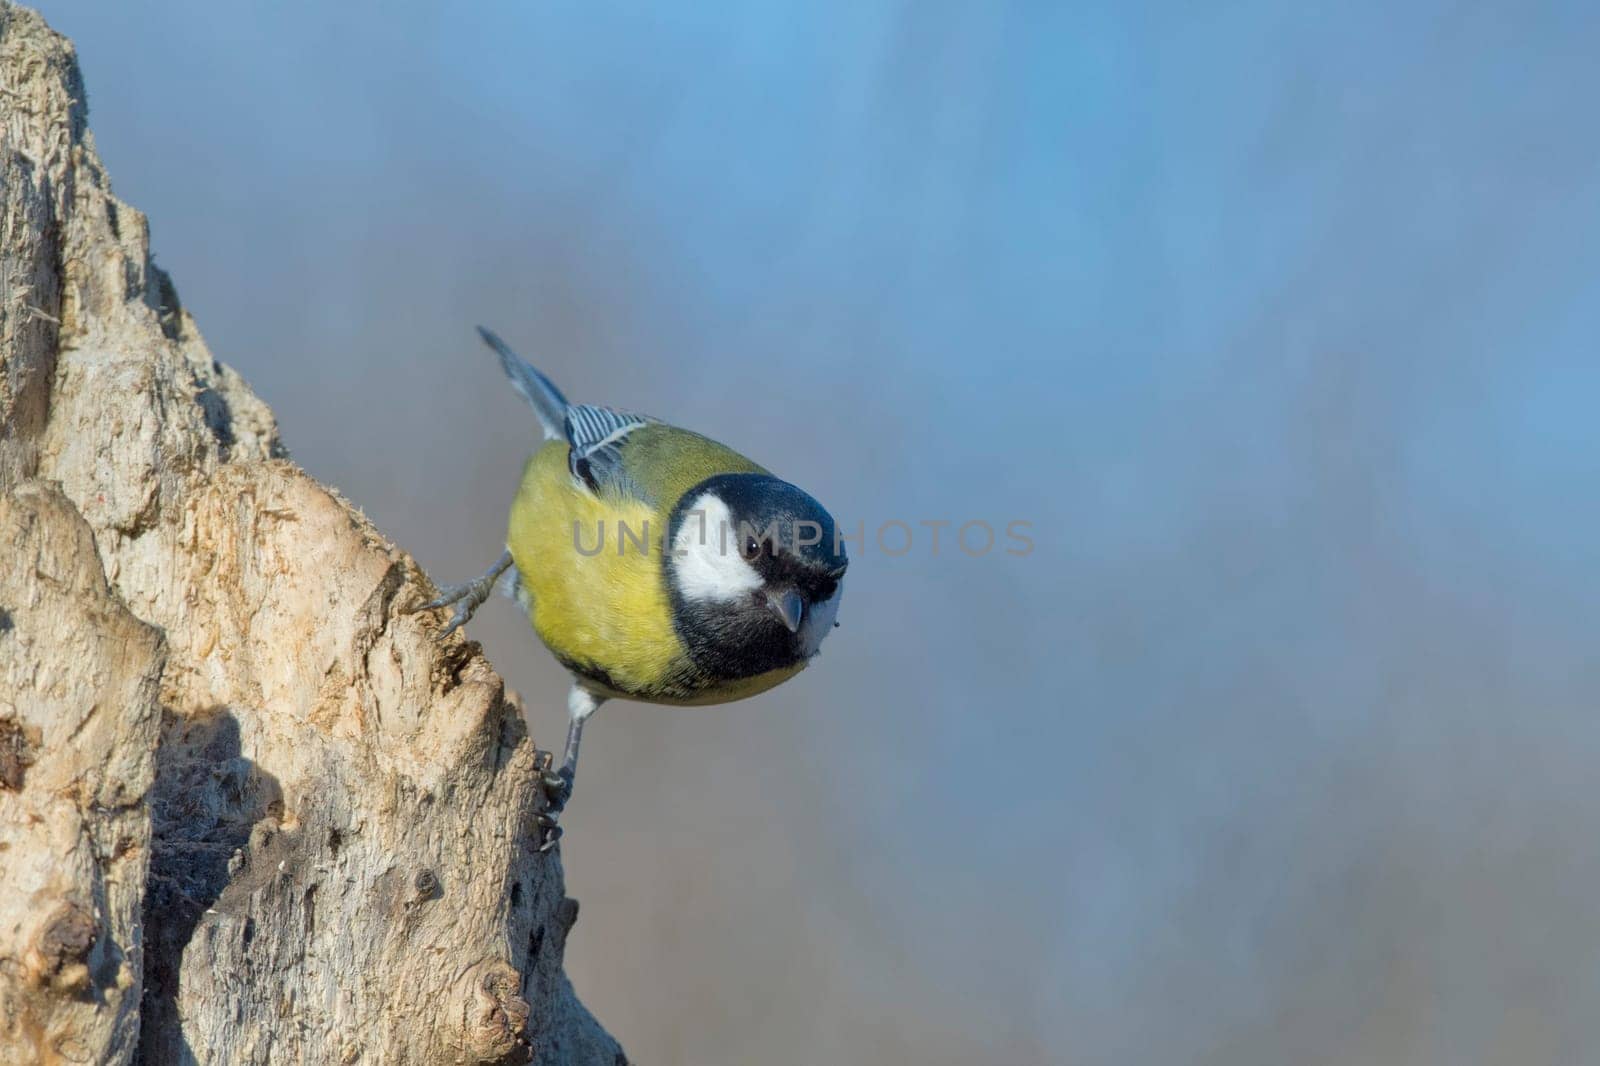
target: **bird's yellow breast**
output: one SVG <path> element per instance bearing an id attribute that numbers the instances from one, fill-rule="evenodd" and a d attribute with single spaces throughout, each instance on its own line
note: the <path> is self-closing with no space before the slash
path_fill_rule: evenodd
<path id="1" fill-rule="evenodd" d="M 530 619 L 539 637 L 566 663 L 598 667 L 622 690 L 651 688 L 673 672 L 687 652 L 676 633 L 658 555 L 664 519 L 652 505 L 633 499 L 599 497 L 573 481 L 567 466 L 567 446 L 562 442 L 549 442 L 530 457 L 511 510 L 507 542 L 529 600 Z M 646 546 L 619 535 L 623 527 Z"/>
<path id="2" fill-rule="evenodd" d="M 562 662 L 616 695 L 667 703 L 694 704 L 726 702 L 763 692 L 797 673 L 804 663 L 728 683 L 697 677 L 687 648 L 675 628 L 661 552 L 673 504 L 691 484 L 703 478 L 698 469 L 673 470 L 651 479 L 668 490 L 663 503 L 655 504 L 620 494 L 597 495 L 571 477 L 566 443 L 552 440 L 529 457 L 510 515 L 507 542 L 518 571 L 531 621 L 538 636 Z M 642 451 L 649 454 L 652 433 L 640 430 Z M 755 464 L 706 441 L 749 468 Z M 720 468 L 731 461 L 718 456 Z"/>

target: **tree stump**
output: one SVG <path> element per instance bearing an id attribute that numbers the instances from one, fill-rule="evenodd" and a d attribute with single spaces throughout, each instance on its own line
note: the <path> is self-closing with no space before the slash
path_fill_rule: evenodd
<path id="1" fill-rule="evenodd" d="M 32 11 L 0 3 L 0 694 L 0 1063 L 625 1063 L 621 1050 L 577 1001 L 561 969 L 564 944 L 578 909 L 565 895 L 558 853 L 538 853 L 536 752 L 518 707 L 476 645 L 457 635 L 440 642 L 437 615 L 401 613 L 433 591 L 411 558 L 382 538 L 358 511 L 289 461 L 268 408 L 208 350 L 169 278 L 150 261 L 146 218 L 113 197 L 94 148 L 73 48 Z"/>

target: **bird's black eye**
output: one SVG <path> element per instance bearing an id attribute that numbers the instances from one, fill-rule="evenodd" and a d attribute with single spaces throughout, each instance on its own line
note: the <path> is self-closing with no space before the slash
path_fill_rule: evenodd
<path id="1" fill-rule="evenodd" d="M 747 536 L 742 544 L 741 554 L 744 559 L 748 561 L 752 561 L 759 555 L 761 546 L 759 542 L 752 536 Z"/>

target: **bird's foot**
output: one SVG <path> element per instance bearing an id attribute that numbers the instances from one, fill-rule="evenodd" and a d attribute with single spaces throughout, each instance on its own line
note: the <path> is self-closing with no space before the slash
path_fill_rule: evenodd
<path id="1" fill-rule="evenodd" d="M 508 551 L 486 573 L 471 581 L 442 588 L 437 597 L 411 610 L 422 611 L 440 608 L 454 604 L 455 608 L 450 621 L 440 634 L 441 640 L 469 621 L 478 608 L 490 597 L 500 576 L 511 565 L 511 557 Z"/>
<path id="2" fill-rule="evenodd" d="M 493 581 L 485 582 L 483 578 L 461 584 L 447 586 L 440 590 L 440 595 L 415 609 L 421 611 L 440 608 L 454 604 L 455 608 L 449 622 L 440 634 L 441 639 L 469 621 L 479 606 L 486 602 L 493 589 Z"/>
<path id="3" fill-rule="evenodd" d="M 541 831 L 540 852 L 547 852 L 556 846 L 563 833 L 559 818 L 571 796 L 574 778 L 573 769 L 566 767 L 552 770 L 553 754 L 548 752 L 539 752 L 539 783 L 545 798 L 544 808 L 535 816 Z"/>

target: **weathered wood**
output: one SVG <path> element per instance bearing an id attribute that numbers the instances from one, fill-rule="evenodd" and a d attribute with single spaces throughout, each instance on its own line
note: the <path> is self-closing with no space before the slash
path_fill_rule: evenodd
<path id="1" fill-rule="evenodd" d="M 71 47 L 30 10 L 0 5 L 0 544 L 0 1062 L 620 1063 L 622 1052 L 575 1000 L 560 963 L 577 904 L 564 898 L 558 854 L 539 855 L 534 817 L 542 804 L 534 747 L 496 672 L 460 635 L 438 642 L 436 617 L 400 613 L 432 591 L 410 557 L 385 541 L 355 509 L 288 461 L 269 411 L 231 370 L 214 361 L 168 278 L 150 262 L 144 216 L 113 198 L 87 130 L 84 96 Z"/>
<path id="2" fill-rule="evenodd" d="M 137 1045 L 141 969 L 140 922 L 150 849 L 150 821 L 145 795 L 152 781 L 160 723 L 158 685 L 165 653 L 159 632 L 134 618 L 107 587 L 87 524 L 58 489 L 32 481 L 0 497 L 0 539 L 8 559 L 0 571 L 0 804 L 0 1063 L 126 1061 Z"/>

